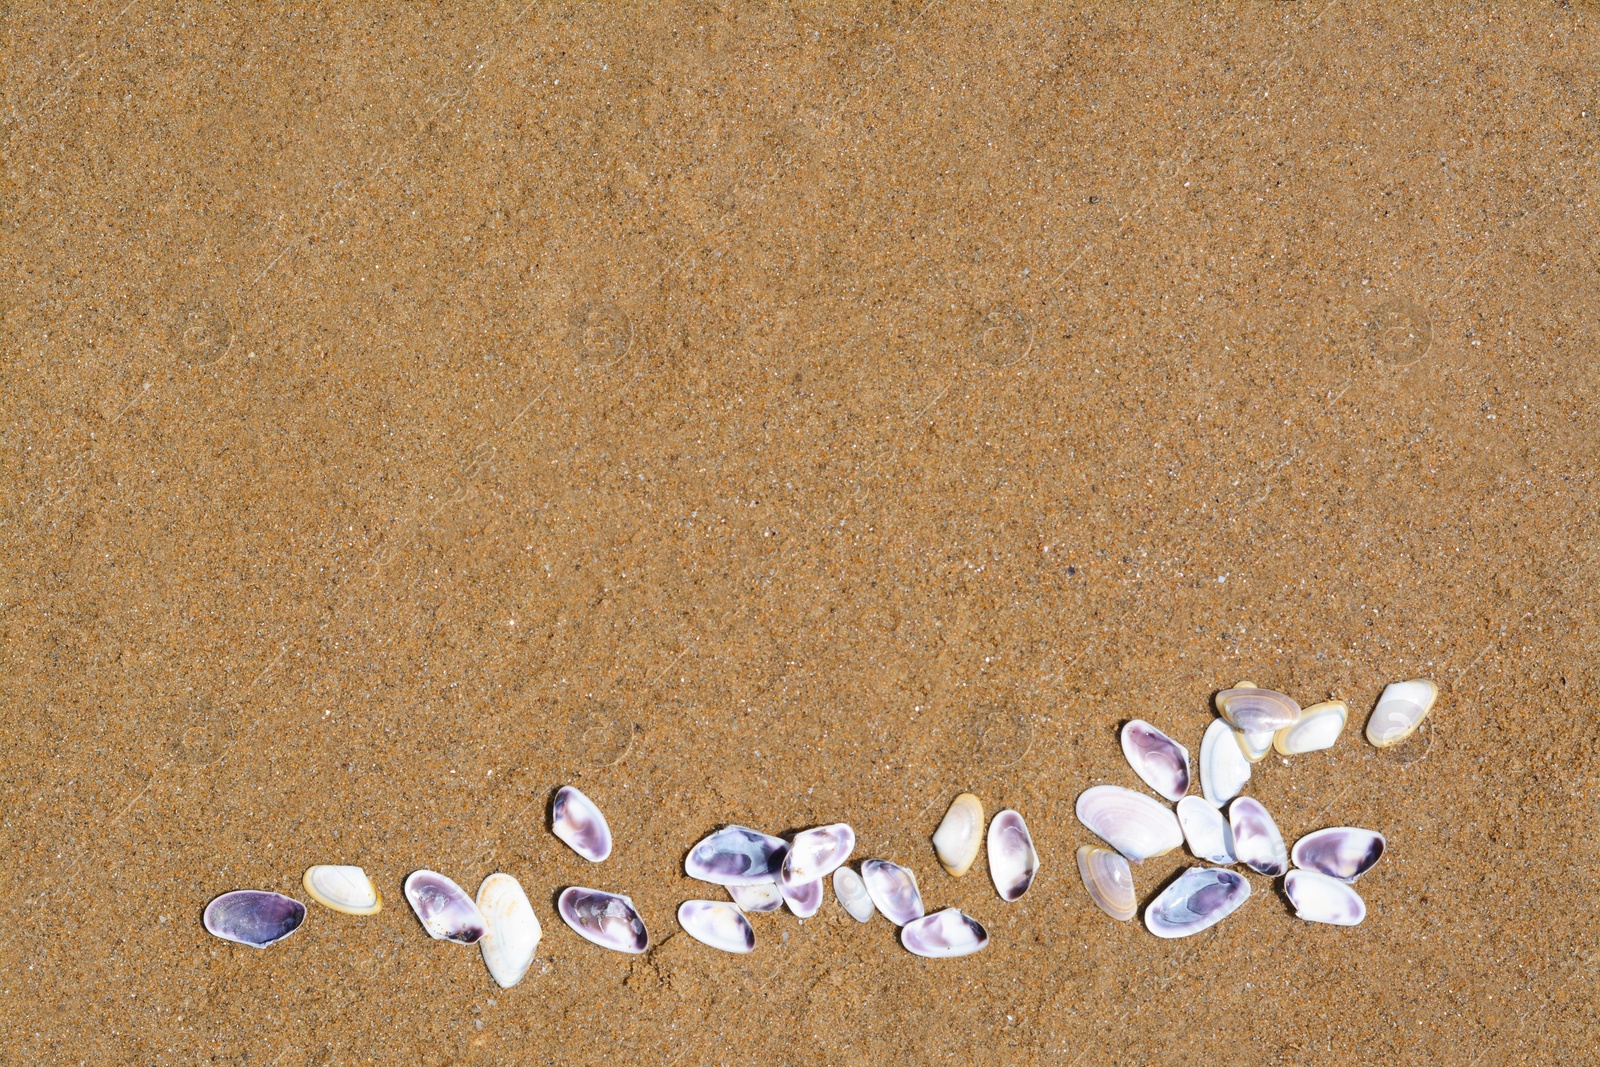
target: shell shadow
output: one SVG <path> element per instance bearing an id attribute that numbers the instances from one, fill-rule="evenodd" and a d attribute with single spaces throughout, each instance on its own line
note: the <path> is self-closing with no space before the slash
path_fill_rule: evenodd
<path id="1" fill-rule="evenodd" d="M 1273 893 L 1288 915 L 1293 918 L 1298 918 L 1298 912 L 1287 894 L 1286 885 L 1286 875 L 1275 877 L 1272 883 Z"/>

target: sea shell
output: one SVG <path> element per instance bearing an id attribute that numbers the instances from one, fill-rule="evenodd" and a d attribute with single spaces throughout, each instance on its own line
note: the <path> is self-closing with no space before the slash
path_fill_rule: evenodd
<path id="1" fill-rule="evenodd" d="M 1275 735 L 1273 732 L 1249 733 L 1235 729 L 1234 736 L 1243 754 L 1250 763 L 1259 763 L 1272 749 Z"/>
<path id="2" fill-rule="evenodd" d="M 784 904 L 784 897 L 779 887 L 774 882 L 760 885 L 735 885 L 726 887 L 735 904 L 745 913 L 769 913 L 777 910 Z"/>
<path id="3" fill-rule="evenodd" d="M 1234 847 L 1231 828 L 1221 811 L 1201 797 L 1189 796 L 1178 802 L 1177 816 L 1190 850 L 1198 858 L 1218 865 L 1230 865 L 1238 862 Z"/>
<path id="4" fill-rule="evenodd" d="M 452 941 L 461 944 L 475 944 L 486 932 L 486 921 L 473 899 L 454 881 L 439 873 L 424 869 L 411 873 L 404 882 L 403 892 L 419 920 L 432 938 Z"/>
<path id="5" fill-rule="evenodd" d="M 932 839 L 938 858 L 948 873 L 955 877 L 961 877 L 970 869 L 979 852 L 983 833 L 984 814 L 981 801 L 973 793 L 962 793 L 955 798 Z"/>
<path id="6" fill-rule="evenodd" d="M 1113 851 L 1093 846 L 1080 846 L 1076 854 L 1079 873 L 1093 902 L 1114 919 L 1125 921 L 1132 919 L 1138 910 L 1131 868 L 1126 858 Z"/>
<path id="7" fill-rule="evenodd" d="M 779 889 L 790 911 L 799 918 L 809 918 L 819 910 L 824 896 L 824 884 L 821 878 L 812 882 L 789 886 L 779 883 Z"/>
<path id="8" fill-rule="evenodd" d="M 1348 711 L 1345 701 L 1333 700 L 1318 703 L 1304 709 L 1300 720 L 1295 724 L 1282 728 L 1274 735 L 1273 747 L 1282 755 L 1293 755 L 1329 749 L 1336 742 L 1346 723 Z"/>
<path id="9" fill-rule="evenodd" d="M 498 871 L 485 878 L 478 891 L 476 903 L 485 920 L 486 932 L 478 942 L 485 965 L 498 986 L 509 989 L 523 979 L 531 964 L 542 935 L 542 928 L 521 885 L 515 877 Z"/>
<path id="10" fill-rule="evenodd" d="M 1341 826 L 1322 829 L 1303 836 L 1295 844 L 1292 851 L 1292 860 L 1296 867 L 1310 870 L 1351 884 L 1380 860 L 1386 848 L 1386 840 L 1382 834 L 1362 828 Z"/>
<path id="11" fill-rule="evenodd" d="M 1288 872 L 1283 889 L 1296 909 L 1297 917 L 1307 921 L 1344 926 L 1358 925 L 1366 917 L 1366 905 L 1358 893 L 1342 881 L 1311 870 L 1296 870 Z"/>
<path id="12" fill-rule="evenodd" d="M 708 946 L 728 952 L 741 954 L 751 952 L 755 945 L 755 935 L 751 924 L 739 908 L 726 902 L 702 900 L 689 900 L 680 905 L 677 915 L 680 926 L 692 937 Z"/>
<path id="13" fill-rule="evenodd" d="M 1218 868 L 1188 868 L 1146 907 L 1144 919 L 1147 929 L 1162 938 L 1179 938 L 1198 933 L 1214 925 L 1241 906 L 1250 895 L 1250 883 L 1239 873 Z"/>
<path id="14" fill-rule="evenodd" d="M 345 865 L 317 865 L 308 868 L 303 875 L 303 885 L 308 894 L 319 903 L 338 912 L 351 915 L 364 916 L 378 913 L 382 906 L 382 896 L 361 867 Z"/>
<path id="15" fill-rule="evenodd" d="M 1275 877 L 1284 874 L 1288 869 L 1288 853 L 1281 835 L 1274 821 L 1263 805 L 1251 797 L 1241 796 L 1234 799 L 1228 809 L 1229 823 L 1238 860 L 1260 873 Z"/>
<path id="16" fill-rule="evenodd" d="M 1020 898 L 1030 887 L 1039 870 L 1039 858 L 1024 820 L 1018 811 L 1007 809 L 997 814 L 989 824 L 987 839 L 988 865 L 996 888 L 1003 900 L 1012 902 Z"/>
<path id="17" fill-rule="evenodd" d="M 1366 730 L 1367 739 L 1376 747 L 1388 747 L 1404 740 L 1415 731 L 1432 708 L 1438 693 L 1437 685 L 1426 678 L 1388 684 L 1369 718 Z"/>
<path id="18" fill-rule="evenodd" d="M 876 909 L 862 877 L 849 867 L 841 866 L 833 873 L 833 885 L 835 894 L 843 908 L 859 922 L 865 923 L 870 920 Z"/>
<path id="19" fill-rule="evenodd" d="M 729 825 L 698 842 L 690 851 L 685 862 L 685 870 L 690 877 L 724 886 L 753 885 L 775 882 L 790 846 L 782 839 L 738 825 Z"/>
<path id="20" fill-rule="evenodd" d="M 607 821 L 597 805 L 579 790 L 570 786 L 562 786 L 555 795 L 552 807 L 552 832 L 585 859 L 596 863 L 604 861 L 611 854 L 613 842 Z"/>
<path id="21" fill-rule="evenodd" d="M 595 945 L 618 952 L 637 954 L 645 952 L 649 946 L 649 937 L 644 923 L 632 901 L 626 896 L 583 887 L 567 887 L 558 898 L 558 914 L 578 934 Z"/>
<path id="22" fill-rule="evenodd" d="M 1149 723 L 1139 719 L 1129 720 L 1120 733 L 1122 750 L 1131 767 L 1150 788 L 1168 800 L 1175 801 L 1187 793 L 1191 780 L 1188 750 Z"/>
<path id="23" fill-rule="evenodd" d="M 1300 705 L 1287 695 L 1271 690 L 1252 687 L 1236 687 L 1219 692 L 1216 697 L 1216 705 L 1223 718 L 1239 730 L 1255 733 L 1272 733 L 1299 720 L 1301 713 Z"/>
<path id="24" fill-rule="evenodd" d="M 275 892 L 252 890 L 238 890 L 222 894 L 210 901 L 203 912 L 203 923 L 208 932 L 219 938 L 259 948 L 265 948 L 289 936 L 302 925 L 306 914 L 305 905 L 299 901 Z"/>
<path id="25" fill-rule="evenodd" d="M 778 881 L 786 886 L 800 885 L 818 881 L 830 874 L 847 860 L 855 845 L 855 833 L 848 824 L 838 823 L 806 830 L 796 834 L 782 863 Z"/>
<path id="26" fill-rule="evenodd" d="M 901 926 L 924 916 L 925 910 L 914 873 L 910 868 L 882 860 L 867 860 L 862 865 L 861 876 L 873 906 L 894 924 Z"/>
<path id="27" fill-rule="evenodd" d="M 1138 861 L 1167 852 L 1183 844 L 1182 831 L 1172 810 L 1148 796 L 1119 786 L 1104 785 L 1092 787 L 1079 796 L 1076 803 L 1076 814 L 1082 824 L 1131 860 Z"/>
<path id="28" fill-rule="evenodd" d="M 1251 766 L 1233 737 L 1234 730 L 1226 721 L 1218 719 L 1209 725 L 1203 738 L 1200 751 L 1199 764 L 1203 795 L 1207 801 L 1220 808 L 1241 792 L 1251 775 Z"/>
<path id="29" fill-rule="evenodd" d="M 989 943 L 989 936 L 982 925 L 956 908 L 949 908 L 916 920 L 902 927 L 901 936 L 902 945 L 913 954 L 928 958 L 947 958 L 963 956 L 979 951 Z"/>

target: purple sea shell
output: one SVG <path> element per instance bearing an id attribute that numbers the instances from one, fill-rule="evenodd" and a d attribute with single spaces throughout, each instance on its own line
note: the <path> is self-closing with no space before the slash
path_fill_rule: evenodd
<path id="1" fill-rule="evenodd" d="M 824 885 L 821 879 L 814 882 L 791 886 L 786 886 L 779 883 L 779 888 L 785 902 L 793 914 L 800 918 L 809 918 L 819 910 L 824 896 Z"/>
<path id="2" fill-rule="evenodd" d="M 978 951 L 988 944 L 989 936 L 982 925 L 956 908 L 948 908 L 905 924 L 901 931 L 901 940 L 904 947 L 914 954 L 929 958 L 949 958 L 967 955 Z"/>
<path id="3" fill-rule="evenodd" d="M 582 792 L 571 786 L 564 786 L 556 792 L 552 807 L 552 832 L 561 840 L 569 845 L 582 857 L 592 862 L 602 862 L 612 853 L 613 841 L 607 822 L 597 805 Z"/>
<path id="4" fill-rule="evenodd" d="M 461 944 L 475 944 L 487 932 L 487 922 L 472 897 L 451 879 L 433 870 L 417 870 L 407 877 L 403 887 L 404 893 L 419 920 L 432 938 L 447 940 Z"/>
<path id="5" fill-rule="evenodd" d="M 1187 750 L 1161 731 L 1143 720 L 1135 719 L 1128 722 L 1121 731 L 1121 744 L 1124 754 L 1130 765 L 1145 783 L 1168 800 L 1177 801 L 1186 794 L 1191 783 L 1191 775 Z"/>
<path id="6" fill-rule="evenodd" d="M 307 911 L 303 903 L 273 891 L 239 890 L 222 894 L 208 903 L 203 915 L 203 923 L 209 932 L 219 938 L 263 949 L 289 936 L 303 923 Z"/>
<path id="7" fill-rule="evenodd" d="M 1293 848 L 1292 859 L 1296 866 L 1318 872 L 1351 884 L 1374 865 L 1384 853 L 1387 842 L 1382 834 L 1361 828 L 1340 826 L 1318 830 L 1299 839 Z"/>
<path id="8" fill-rule="evenodd" d="M 1196 867 L 1186 870 L 1145 908 L 1145 925 L 1153 933 L 1162 938 L 1180 938 L 1200 932 L 1219 922 L 1245 902 L 1250 894 L 1250 883 L 1240 874 L 1229 870 Z"/>
<path id="9" fill-rule="evenodd" d="M 730 825 L 704 838 L 691 849 L 685 863 L 686 873 L 692 878 L 725 886 L 766 884 L 777 880 L 790 845 L 782 839 L 738 825 Z"/>
<path id="10" fill-rule="evenodd" d="M 566 923 L 582 937 L 603 948 L 631 954 L 643 953 L 649 947 L 649 937 L 641 917 L 630 899 L 625 896 L 583 887 L 568 887 L 558 897 L 558 912 Z"/>
<path id="11" fill-rule="evenodd" d="M 809 829 L 796 834 L 784 859 L 779 874 L 779 883 L 790 886 L 818 881 L 830 874 L 845 862 L 853 850 L 856 838 L 853 829 L 847 824 L 840 823 Z"/>

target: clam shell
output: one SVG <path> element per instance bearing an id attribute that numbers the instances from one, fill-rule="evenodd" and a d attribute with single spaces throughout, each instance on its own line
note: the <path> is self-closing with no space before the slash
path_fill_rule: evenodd
<path id="1" fill-rule="evenodd" d="M 840 866 L 833 874 L 834 892 L 842 907 L 856 920 L 863 923 L 869 921 L 876 910 L 868 890 L 861 876 L 848 867 Z"/>
<path id="2" fill-rule="evenodd" d="M 872 859 L 862 863 L 861 877 L 873 905 L 895 925 L 902 926 L 925 915 L 925 910 L 913 870 L 890 862 Z"/>
<path id="3" fill-rule="evenodd" d="M 1216 705 L 1223 718 L 1240 731 L 1255 733 L 1272 733 L 1299 720 L 1301 713 L 1300 705 L 1287 695 L 1271 690 L 1252 687 L 1236 687 L 1219 692 L 1216 697 Z"/>
<path id="4" fill-rule="evenodd" d="M 972 793 L 962 793 L 955 798 L 932 839 L 939 861 L 952 876 L 959 878 L 969 871 L 979 852 L 983 833 L 984 814 L 981 801 Z"/>
<path id="5" fill-rule="evenodd" d="M 308 894 L 319 903 L 338 912 L 351 915 L 364 916 L 378 913 L 382 906 L 382 896 L 361 867 L 345 865 L 317 865 L 308 868 L 303 875 L 303 885 Z"/>
<path id="6" fill-rule="evenodd" d="M 498 871 L 485 879 L 478 890 L 476 903 L 485 920 L 487 930 L 478 942 L 485 965 L 498 986 L 509 989 L 522 980 L 530 967 L 542 935 L 542 928 L 521 885 L 515 877 Z"/>
<path id="7" fill-rule="evenodd" d="M 735 904 L 746 913 L 768 913 L 778 910 L 784 903 L 783 893 L 774 882 L 760 885 L 735 885 L 726 887 Z"/>
<path id="8" fill-rule="evenodd" d="M 830 874 L 847 860 L 855 845 L 855 833 L 848 824 L 838 823 L 806 830 L 796 834 L 782 862 L 778 882 L 787 886 L 800 885 L 818 881 Z"/>
<path id="9" fill-rule="evenodd" d="M 703 839 L 692 848 L 685 862 L 686 873 L 692 878 L 725 886 L 754 885 L 776 882 L 790 843 L 779 838 L 737 825 L 729 825 Z"/>
<path id="10" fill-rule="evenodd" d="M 1234 849 L 1232 832 L 1228 822 L 1220 810 L 1201 797 L 1190 796 L 1178 801 L 1177 816 L 1190 850 L 1197 858 L 1219 865 L 1230 865 L 1238 862 Z"/>
<path id="11" fill-rule="evenodd" d="M 979 951 L 989 943 L 989 936 L 982 925 L 956 908 L 949 908 L 916 920 L 901 927 L 901 945 L 914 954 L 928 958 L 947 958 L 963 956 Z"/>
<path id="12" fill-rule="evenodd" d="M 1251 733 L 1235 730 L 1233 735 L 1243 754 L 1250 763 L 1259 763 L 1272 749 L 1275 735 L 1273 732 Z"/>
<path id="13" fill-rule="evenodd" d="M 1076 814 L 1082 824 L 1131 860 L 1138 861 L 1167 852 L 1183 844 L 1182 831 L 1172 810 L 1146 795 L 1118 786 L 1103 785 L 1090 788 L 1079 796 L 1076 803 Z"/>
<path id="14" fill-rule="evenodd" d="M 305 905 L 297 900 L 275 892 L 252 890 L 238 890 L 221 894 L 209 902 L 203 913 L 203 924 L 208 932 L 219 938 L 257 948 L 265 948 L 288 937 L 302 925 L 306 912 Z"/>
<path id="15" fill-rule="evenodd" d="M 1307 921 L 1344 926 L 1356 926 L 1366 917 L 1366 906 L 1359 894 L 1344 882 L 1314 871 L 1297 869 L 1289 872 L 1285 879 L 1284 890 L 1296 910 L 1297 917 Z"/>
<path id="16" fill-rule="evenodd" d="M 1205 799 L 1220 808 L 1241 792 L 1251 775 L 1251 766 L 1233 737 L 1234 730 L 1225 720 L 1212 721 L 1203 738 L 1199 761 L 1202 790 Z"/>
<path id="17" fill-rule="evenodd" d="M 1366 729 L 1367 739 L 1376 747 L 1388 747 L 1406 739 L 1415 731 L 1432 708 L 1438 693 L 1437 686 L 1426 678 L 1388 684 L 1380 697 L 1369 719 Z"/>
<path id="18" fill-rule="evenodd" d="M 1334 700 L 1319 703 L 1305 708 L 1299 722 L 1281 729 L 1274 735 L 1273 746 L 1281 755 L 1293 755 L 1329 749 L 1336 742 L 1346 723 L 1348 711 L 1345 701 Z"/>
<path id="19" fill-rule="evenodd" d="M 802 919 L 811 917 L 820 909 L 825 889 L 821 878 L 812 882 L 794 885 L 784 885 L 779 882 L 779 888 L 785 902 L 793 914 Z"/>
<path id="20" fill-rule="evenodd" d="M 473 899 L 454 881 L 439 873 L 424 869 L 411 873 L 404 882 L 403 892 L 417 917 L 432 938 L 452 941 L 461 944 L 475 944 L 486 932 L 486 922 Z"/>
<path id="21" fill-rule="evenodd" d="M 755 945 L 755 935 L 751 924 L 739 908 L 727 902 L 700 900 L 689 900 L 680 905 L 677 915 L 680 926 L 693 938 L 711 947 L 727 952 L 741 954 L 751 952 Z"/>
<path id="22" fill-rule="evenodd" d="M 591 862 L 602 862 L 611 854 L 613 843 L 611 832 L 603 814 L 590 798 L 574 787 L 562 786 L 555 795 L 552 807 L 552 832 L 581 856 Z"/>
<path id="23" fill-rule="evenodd" d="M 1031 885 L 1039 870 L 1039 859 L 1023 817 L 1014 810 L 1006 809 L 997 814 L 989 824 L 987 839 L 988 864 L 995 887 L 1004 901 L 1013 902 L 1021 897 Z"/>
<path id="24" fill-rule="evenodd" d="M 1079 873 L 1093 902 L 1108 915 L 1120 921 L 1132 920 L 1137 911 L 1137 902 L 1131 868 L 1126 858 L 1113 851 L 1093 846 L 1080 846 L 1076 854 Z"/>
<path id="25" fill-rule="evenodd" d="M 1129 720 L 1122 730 L 1120 736 L 1122 750 L 1131 767 L 1152 790 L 1169 800 L 1176 801 L 1188 792 L 1191 780 L 1188 750 L 1149 723 L 1139 719 Z"/>
<path id="26" fill-rule="evenodd" d="M 1322 829 L 1303 836 L 1294 845 L 1291 857 L 1295 866 L 1331 877 L 1347 883 L 1353 883 L 1380 859 L 1386 848 L 1386 840 L 1382 834 L 1362 828 L 1341 826 Z"/>
<path id="27" fill-rule="evenodd" d="M 1288 869 L 1288 854 L 1281 833 L 1265 807 L 1251 797 L 1241 796 L 1233 800 L 1228 809 L 1229 825 L 1233 835 L 1234 851 L 1238 860 L 1260 873 L 1275 877 L 1284 874 Z"/>
<path id="28" fill-rule="evenodd" d="M 649 936 L 641 917 L 630 899 L 626 896 L 584 887 L 570 887 L 562 891 L 558 899 L 558 912 L 567 925 L 586 940 L 605 949 L 632 954 L 644 953 L 649 946 Z"/>
<path id="29" fill-rule="evenodd" d="M 1180 938 L 1198 933 L 1214 925 L 1233 912 L 1247 900 L 1251 892 L 1249 882 L 1239 873 L 1218 868 L 1188 868 L 1145 908 L 1145 925 L 1152 933 L 1164 938 Z"/>

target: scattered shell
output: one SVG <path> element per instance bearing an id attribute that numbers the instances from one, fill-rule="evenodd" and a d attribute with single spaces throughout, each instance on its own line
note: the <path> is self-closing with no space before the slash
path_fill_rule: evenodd
<path id="1" fill-rule="evenodd" d="M 378 913 L 382 906 L 382 896 L 361 867 L 345 865 L 317 865 L 308 868 L 303 875 L 303 885 L 308 894 L 319 903 L 338 912 L 351 915 L 364 916 Z"/>
<path id="2" fill-rule="evenodd" d="M 861 877 L 873 906 L 895 925 L 902 926 L 925 915 L 925 910 L 914 873 L 911 869 L 891 862 L 873 859 L 862 863 Z"/>
<path id="3" fill-rule="evenodd" d="M 984 815 L 981 801 L 973 793 L 963 793 L 955 798 L 932 839 L 938 858 L 948 873 L 955 877 L 960 877 L 967 873 L 978 855 L 982 838 Z"/>
<path id="4" fill-rule="evenodd" d="M 1127 859 L 1114 851 L 1094 846 L 1080 846 L 1076 854 L 1080 875 L 1093 902 L 1114 919 L 1125 921 L 1132 919 L 1138 910 L 1131 869 Z"/>
<path id="5" fill-rule="evenodd" d="M 989 943 L 989 936 L 982 925 L 956 908 L 949 908 L 916 920 L 902 927 L 901 942 L 906 949 L 916 955 L 929 958 L 946 958 L 963 956 L 979 951 Z"/>
<path id="6" fill-rule="evenodd" d="M 644 953 L 649 946 L 649 937 L 644 923 L 632 901 L 626 896 L 583 887 L 570 887 L 562 891 L 558 899 L 558 911 L 563 920 L 578 934 L 595 945 L 615 951 L 632 954 Z"/>
<path id="7" fill-rule="evenodd" d="M 585 794 L 571 786 L 562 786 L 555 795 L 552 808 L 552 832 L 585 859 L 596 863 L 604 861 L 611 854 L 613 843 L 611 833 L 603 813 Z"/>
<path id="8" fill-rule="evenodd" d="M 778 881 L 786 886 L 800 885 L 818 881 L 830 874 L 847 860 L 855 845 L 855 833 L 848 824 L 838 823 L 806 830 L 796 834 L 782 863 Z"/>
<path id="9" fill-rule="evenodd" d="M 1279 829 L 1265 807 L 1253 798 L 1241 795 L 1233 800 L 1228 811 L 1229 823 L 1238 860 L 1260 873 L 1274 877 L 1282 875 L 1288 870 L 1288 853 Z"/>
<path id="10" fill-rule="evenodd" d="M 542 935 L 542 928 L 522 887 L 516 878 L 506 873 L 496 872 L 485 879 L 478 890 L 476 903 L 486 922 L 486 931 L 478 942 L 485 965 L 498 985 L 503 988 L 510 988 L 520 982 L 530 967 Z"/>
<path id="11" fill-rule="evenodd" d="M 238 890 L 222 894 L 209 902 L 203 913 L 203 923 L 208 932 L 219 938 L 257 948 L 265 948 L 289 936 L 302 925 L 306 912 L 305 905 L 297 900 L 275 892 L 252 890 Z"/>
<path id="12" fill-rule="evenodd" d="M 869 921 L 876 910 L 864 881 L 860 875 L 848 867 L 841 866 L 833 873 L 833 885 L 835 894 L 843 908 L 856 920 L 863 923 Z"/>
<path id="13" fill-rule="evenodd" d="M 1184 844 L 1182 831 L 1172 810 L 1146 795 L 1119 786 L 1103 785 L 1092 787 L 1079 795 L 1076 804 L 1076 814 L 1082 824 L 1131 860 L 1138 861 L 1167 852 Z"/>
<path id="14" fill-rule="evenodd" d="M 1426 678 L 1388 684 L 1380 697 L 1366 726 L 1366 736 L 1375 747 L 1385 748 L 1403 741 L 1415 731 L 1432 708 L 1438 693 L 1437 686 Z"/>
<path id="15" fill-rule="evenodd" d="M 746 913 L 769 913 L 777 910 L 784 904 L 784 897 L 779 887 L 774 882 L 760 885 L 736 885 L 726 887 L 735 904 Z"/>
<path id="16" fill-rule="evenodd" d="M 473 899 L 454 881 L 439 873 L 424 869 L 411 872 L 403 884 L 404 894 L 421 923 L 432 938 L 452 941 L 461 944 L 475 944 L 486 932 L 486 921 Z"/>
<path id="17" fill-rule="evenodd" d="M 1219 692 L 1216 697 L 1216 706 L 1224 718 L 1238 730 L 1255 733 L 1273 733 L 1300 720 L 1301 709 L 1298 703 L 1286 695 L 1272 690 L 1252 687 L 1237 687 Z"/>
<path id="18" fill-rule="evenodd" d="M 1293 755 L 1329 749 L 1334 745 L 1346 724 L 1348 709 L 1345 701 L 1333 700 L 1319 703 L 1304 709 L 1301 719 L 1295 724 L 1282 728 L 1274 735 L 1273 747 L 1282 755 Z"/>
<path id="19" fill-rule="evenodd" d="M 1202 789 L 1205 799 L 1220 808 L 1241 792 L 1251 775 L 1251 766 L 1240 747 L 1233 739 L 1233 729 L 1224 720 L 1214 720 L 1207 729 L 1202 741 L 1199 760 Z"/>
<path id="20" fill-rule="evenodd" d="M 752 951 L 755 945 L 755 935 L 751 924 L 739 908 L 726 902 L 702 900 L 689 900 L 680 905 L 677 915 L 680 926 L 692 937 L 709 946 L 726 952 L 742 954 Z"/>
<path id="21" fill-rule="evenodd" d="M 810 918 L 820 909 L 824 894 L 823 880 L 819 878 L 815 881 L 791 886 L 779 885 L 782 896 L 790 911 L 799 918 Z"/>
<path id="22" fill-rule="evenodd" d="M 1201 797 L 1189 796 L 1178 802 L 1177 816 L 1190 850 L 1198 858 L 1218 865 L 1230 865 L 1238 862 L 1234 849 L 1232 832 L 1228 822 L 1220 810 Z"/>
<path id="23" fill-rule="evenodd" d="M 1370 830 L 1353 827 L 1331 827 L 1302 836 L 1295 844 L 1291 855 L 1295 866 L 1331 877 L 1347 883 L 1353 883 L 1380 859 L 1386 848 L 1386 840 L 1382 834 Z"/>
<path id="24" fill-rule="evenodd" d="M 1297 917 L 1307 921 L 1344 926 L 1358 925 L 1366 917 L 1366 905 L 1358 893 L 1342 881 L 1311 870 L 1292 870 L 1285 876 L 1284 891 L 1296 909 Z"/>
<path id="25" fill-rule="evenodd" d="M 692 848 L 685 862 L 686 873 L 692 878 L 725 886 L 754 885 L 775 882 L 789 850 L 789 843 L 780 838 L 737 825 L 729 825 L 703 839 Z"/>
<path id="26" fill-rule="evenodd" d="M 1169 800 L 1176 801 L 1188 792 L 1191 781 L 1188 750 L 1167 735 L 1149 723 L 1135 718 L 1124 726 L 1120 734 L 1122 751 L 1131 766 L 1141 779 L 1157 793 Z"/>
<path id="27" fill-rule="evenodd" d="M 1165 938 L 1185 937 L 1205 930 L 1233 912 L 1247 900 L 1251 892 L 1249 882 L 1237 872 L 1216 868 L 1188 868 L 1145 908 L 1145 926 L 1155 935 Z"/>
<path id="28" fill-rule="evenodd" d="M 1235 730 L 1234 736 L 1242 752 L 1248 761 L 1252 763 L 1258 763 L 1272 750 L 1275 734 L 1271 732 L 1251 733 Z"/>
<path id="29" fill-rule="evenodd" d="M 1039 870 L 1039 859 L 1023 817 L 1015 810 L 1007 809 L 997 814 L 989 825 L 987 843 L 989 869 L 996 888 L 1003 900 L 1012 902 L 1020 898 L 1030 887 Z"/>

